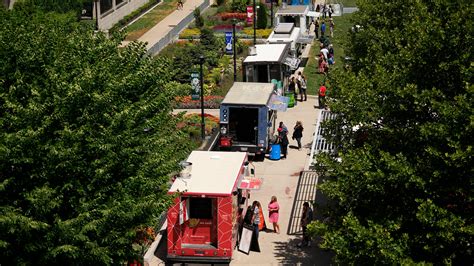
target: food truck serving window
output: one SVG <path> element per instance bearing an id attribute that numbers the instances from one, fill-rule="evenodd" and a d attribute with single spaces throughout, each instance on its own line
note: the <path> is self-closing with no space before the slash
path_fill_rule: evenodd
<path id="1" fill-rule="evenodd" d="M 193 197 L 189 198 L 189 218 L 206 219 L 212 219 L 212 199 L 210 198 L 196 198 Z"/>

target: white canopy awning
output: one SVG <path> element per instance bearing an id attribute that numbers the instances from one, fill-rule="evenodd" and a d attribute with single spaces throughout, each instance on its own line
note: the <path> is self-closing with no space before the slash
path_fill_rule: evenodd
<path id="1" fill-rule="evenodd" d="M 321 17 L 321 13 L 319 12 L 313 11 L 309 11 L 307 14 L 308 17 Z"/>

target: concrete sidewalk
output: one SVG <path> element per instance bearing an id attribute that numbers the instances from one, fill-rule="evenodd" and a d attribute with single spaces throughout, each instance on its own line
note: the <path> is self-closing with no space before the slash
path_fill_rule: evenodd
<path id="1" fill-rule="evenodd" d="M 185 0 L 183 6 L 183 10 L 176 10 L 148 31 L 137 40 L 139 41 L 147 43 L 147 50 L 151 49 L 154 45 L 168 34 L 173 28 L 175 26 L 183 20 L 190 14 L 193 13 L 194 9 L 204 3 L 204 0 Z"/>
<path id="2" fill-rule="evenodd" d="M 251 194 L 250 203 L 257 199 L 262 205 L 268 229 L 274 229 L 268 220 L 267 206 L 272 196 L 276 196 L 280 205 L 280 217 L 279 222 L 281 233 L 263 232 L 259 234 L 260 253 L 252 252 L 247 255 L 236 250 L 230 265 L 329 265 L 331 256 L 328 252 L 322 251 L 314 245 L 310 247 L 300 248 L 296 247 L 303 237 L 299 234 L 295 235 L 290 227 L 292 218 L 291 214 L 294 207 L 300 173 L 311 159 L 309 156 L 313 134 L 315 130 L 317 118 L 320 113 L 314 106 L 317 100 L 316 96 L 309 96 L 307 102 L 298 102 L 297 106 L 285 112 L 278 112 L 278 121 L 283 121 L 289 130 L 290 144 L 287 159 L 275 161 L 266 159 L 262 162 L 253 162 L 256 169 L 256 175 L 265 179 L 261 189 Z M 296 120 L 302 121 L 304 128 L 302 142 L 304 148 L 300 150 L 296 149 L 296 141 L 290 140 Z"/>

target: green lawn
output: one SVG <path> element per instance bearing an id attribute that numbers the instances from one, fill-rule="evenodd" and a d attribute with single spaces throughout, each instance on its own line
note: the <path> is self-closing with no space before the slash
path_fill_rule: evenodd
<path id="1" fill-rule="evenodd" d="M 349 29 L 352 25 L 350 21 L 351 14 L 347 14 L 340 17 L 333 17 L 335 25 L 334 38 L 330 38 L 331 44 L 332 42 L 334 48 L 335 58 L 336 63 L 330 67 L 330 72 L 332 68 L 343 68 L 343 59 L 345 55 L 343 47 L 343 42 L 347 35 Z M 307 64 L 304 70 L 304 73 L 307 79 L 308 87 L 308 94 L 315 95 L 321 83 L 326 77 L 322 74 L 318 74 L 318 67 L 315 59 L 319 53 L 319 41 L 314 41 L 310 51 L 309 59 Z"/>
<path id="2" fill-rule="evenodd" d="M 338 3 L 342 4 L 345 7 L 356 7 L 356 1 L 358 0 L 330 0 L 325 2 L 332 3 L 336 3 L 334 4 Z"/>
<path id="3" fill-rule="evenodd" d="M 135 22 L 126 28 L 126 41 L 132 41 L 136 40 L 153 27 L 171 13 L 176 10 L 177 0 L 163 0 L 161 4 L 157 5 L 155 8 Z"/>

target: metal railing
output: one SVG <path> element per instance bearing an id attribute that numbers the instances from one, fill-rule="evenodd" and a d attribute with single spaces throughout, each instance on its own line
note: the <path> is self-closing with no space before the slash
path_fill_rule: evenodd
<path id="1" fill-rule="evenodd" d="M 335 148 L 333 144 L 326 141 L 327 140 L 323 137 L 324 133 L 324 129 L 321 127 L 321 123 L 329 119 L 334 119 L 336 115 L 327 110 L 321 110 L 316 123 L 316 128 L 315 133 L 313 139 L 310 155 L 311 161 L 310 166 L 314 166 L 315 163 L 314 158 L 318 153 L 323 152 L 331 152 L 335 150 Z"/>
<path id="2" fill-rule="evenodd" d="M 194 15 L 192 11 L 188 16 L 187 16 L 180 22 L 169 32 L 149 49 L 148 52 L 149 54 L 154 55 L 158 54 L 161 50 L 174 40 L 184 28 L 188 26 L 194 19 Z M 200 10 L 203 11 L 209 6 L 210 2 L 210 0 L 205 0 L 199 7 Z"/>

